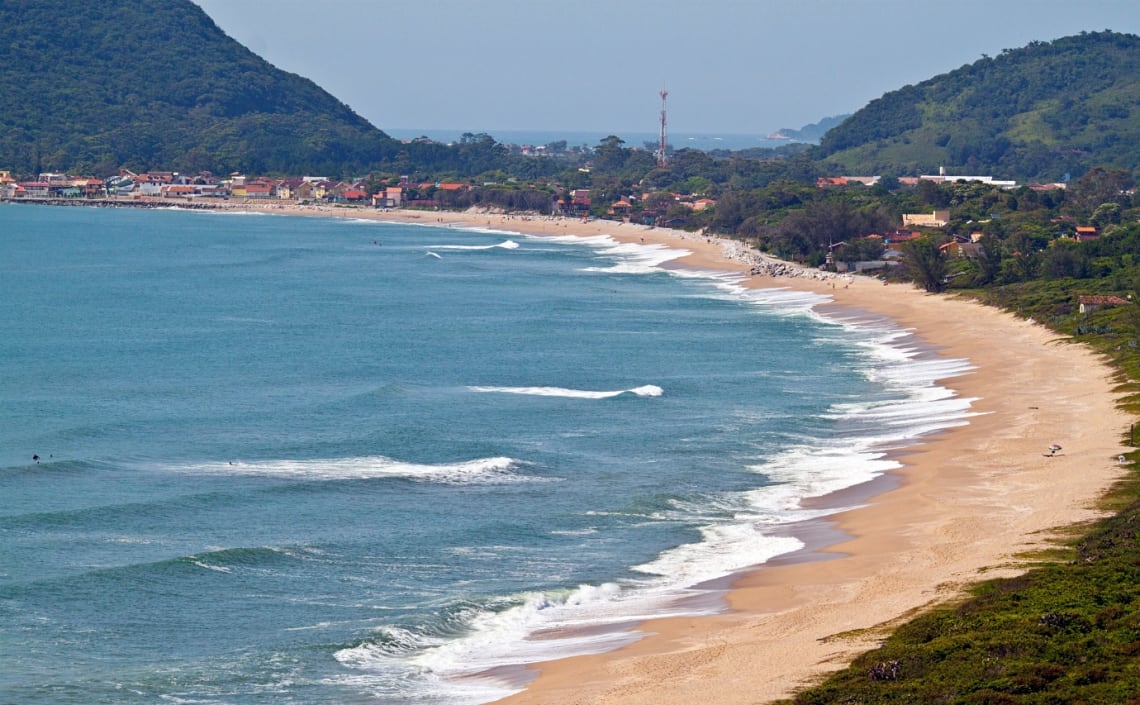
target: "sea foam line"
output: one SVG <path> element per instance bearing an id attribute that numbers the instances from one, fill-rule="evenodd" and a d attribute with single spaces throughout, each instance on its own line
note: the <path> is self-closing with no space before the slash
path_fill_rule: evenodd
<path id="1" fill-rule="evenodd" d="M 527 479 L 516 471 L 523 463 L 508 457 L 490 457 L 455 463 L 427 464 L 410 463 L 382 456 L 367 456 L 347 458 L 295 460 L 229 461 L 169 466 L 185 472 L 240 476 L 247 476 L 311 480 L 349 480 L 383 478 L 396 478 L 450 484 L 495 483 L 522 481 Z"/>
<path id="2" fill-rule="evenodd" d="M 431 246 L 427 249 L 436 250 L 475 251 L 480 251 L 496 249 L 506 249 L 510 250 L 517 249 L 521 246 L 515 241 L 509 239 L 499 243 L 488 245 L 437 245 Z"/>
<path id="3" fill-rule="evenodd" d="M 744 274 L 690 270 L 665 270 L 674 276 L 702 279 L 723 296 L 755 305 L 769 315 L 805 315 L 825 324 L 818 343 L 847 346 L 868 379 L 882 386 L 882 399 L 835 404 L 820 419 L 839 424 L 836 437 L 806 439 L 746 468 L 768 479 L 761 487 L 719 498 L 717 507 L 674 505 L 661 520 L 697 521 L 700 540 L 663 551 L 652 560 L 632 568 L 645 577 L 551 593 L 523 595 L 513 607 L 472 613 L 467 635 L 457 639 L 410 639 L 400 660 L 434 683 L 467 702 L 486 702 L 491 691 L 500 697 L 520 686 L 490 678 L 461 678 L 499 666 L 525 664 L 574 654 L 607 651 L 637 637 L 626 630 L 574 629 L 608 624 L 616 627 L 643 619 L 705 612 L 680 598 L 699 594 L 696 585 L 762 564 L 774 557 L 801 549 L 804 543 L 779 531 L 780 526 L 841 511 L 842 507 L 806 509 L 803 499 L 822 496 L 866 481 L 900 467 L 886 452 L 925 434 L 967 422 L 974 399 L 962 399 L 938 382 L 973 370 L 967 360 L 945 359 L 920 349 L 908 331 L 887 320 L 819 312 L 818 305 L 834 300 L 829 296 L 778 288 L 760 289 L 746 287 Z M 548 241 L 593 247 L 624 261 L 612 268 L 590 268 L 596 272 L 660 273 L 659 265 L 688 253 L 650 245 L 616 245 L 609 237 L 539 237 Z M 367 671 L 396 655 L 374 643 L 337 652 L 338 660 Z M 598 397 L 632 391 L 596 392 L 549 387 L 471 387 L 475 391 Z M 718 611 L 709 601 L 703 601 L 705 611 Z"/>
<path id="4" fill-rule="evenodd" d="M 537 396 L 588 399 L 603 399 L 616 397 L 627 394 L 645 397 L 656 397 L 664 395 L 664 391 L 661 387 L 654 385 L 646 385 L 634 388 L 610 391 L 599 391 L 581 390 L 547 386 L 519 387 L 479 386 L 468 386 L 469 390 L 482 393 L 502 393 Z"/>

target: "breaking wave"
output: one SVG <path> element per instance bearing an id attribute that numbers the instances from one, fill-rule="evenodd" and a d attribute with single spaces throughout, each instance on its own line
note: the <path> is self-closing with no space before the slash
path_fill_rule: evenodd
<path id="1" fill-rule="evenodd" d="M 655 397 L 662 396 L 664 391 L 661 387 L 654 385 L 646 385 L 635 388 L 610 391 L 597 391 L 570 389 L 557 387 L 509 387 L 487 386 L 471 386 L 467 388 L 472 391 L 484 393 L 505 393 L 523 395 L 587 399 L 603 399 L 616 397 L 624 395 L 632 395 L 646 397 Z"/>

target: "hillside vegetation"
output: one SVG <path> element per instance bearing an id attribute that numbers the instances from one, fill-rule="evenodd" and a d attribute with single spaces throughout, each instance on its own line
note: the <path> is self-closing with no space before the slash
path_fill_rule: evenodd
<path id="1" fill-rule="evenodd" d="M 278 70 L 223 33 L 199 7 L 189 1 L 98 3 L 68 0 L 46 3 L 33 0 L 8 0 L 0 5 L 0 95 L 4 96 L 0 119 L 0 167 L 22 173 L 53 171 L 106 174 L 120 169 L 172 169 L 192 173 L 198 170 L 297 173 L 339 173 L 379 161 L 385 150 L 392 152 L 394 141 L 308 79 Z"/>
<path id="2" fill-rule="evenodd" d="M 906 86 L 878 98 L 826 134 L 816 155 L 851 173 L 910 175 L 935 172 L 943 164 L 962 174 L 999 174 L 1004 178 L 1059 180 L 1067 173 L 1077 176 L 1096 164 L 1131 168 L 1140 161 L 1140 36 L 1106 32 L 1082 34 L 1002 52 L 915 85 Z"/>

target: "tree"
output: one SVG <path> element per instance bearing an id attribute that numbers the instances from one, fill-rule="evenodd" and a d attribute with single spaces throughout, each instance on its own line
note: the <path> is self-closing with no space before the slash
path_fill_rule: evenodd
<path id="1" fill-rule="evenodd" d="M 927 236 L 918 239 L 903 243 L 906 269 L 910 277 L 927 291 L 934 293 L 943 291 L 945 287 L 945 278 L 947 270 L 947 261 L 937 244 L 931 237 Z"/>
<path id="2" fill-rule="evenodd" d="M 1089 264 L 1087 256 L 1080 252 L 1078 243 L 1062 240 L 1057 240 L 1045 251 L 1041 259 L 1041 275 L 1047 279 L 1072 278 L 1082 278 L 1087 276 Z"/>
<path id="3" fill-rule="evenodd" d="M 919 182 L 918 187 L 919 192 L 924 202 L 929 206 L 935 208 L 944 208 L 950 205 L 952 194 L 949 189 L 934 181 L 928 179 L 924 179 Z"/>
<path id="4" fill-rule="evenodd" d="M 881 258 L 885 249 L 884 240 L 879 237 L 863 237 L 847 241 L 843 245 L 836 249 L 836 260 L 845 262 L 872 261 Z"/>
<path id="5" fill-rule="evenodd" d="M 1115 202 L 1103 203 L 1096 207 L 1091 217 L 1091 222 L 1096 226 L 1103 229 L 1106 225 L 1119 224 L 1122 218 L 1122 209 L 1120 204 Z"/>
<path id="6" fill-rule="evenodd" d="M 996 280 L 1000 272 L 1003 253 L 1001 243 L 994 235 L 987 233 L 979 241 L 980 253 L 973 261 L 977 269 L 975 284 L 980 285 L 988 284 Z"/>
<path id="7" fill-rule="evenodd" d="M 1133 180 L 1130 172 L 1120 169 L 1112 169 L 1099 166 L 1091 169 L 1078 179 L 1066 192 L 1065 203 L 1074 214 L 1088 218 L 1100 205 L 1112 203 L 1126 204 L 1124 192 L 1133 185 Z"/>

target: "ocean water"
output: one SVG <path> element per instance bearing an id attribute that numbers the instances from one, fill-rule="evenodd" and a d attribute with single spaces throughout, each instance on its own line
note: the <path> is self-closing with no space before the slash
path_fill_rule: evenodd
<path id="1" fill-rule="evenodd" d="M 650 149 L 656 149 L 659 139 L 659 132 L 620 131 L 616 132 L 497 130 L 486 130 L 497 142 L 505 144 L 531 145 L 540 146 L 563 140 L 571 147 L 595 147 L 608 136 L 615 135 L 624 140 L 625 146 L 630 148 L 651 145 Z M 726 150 L 735 151 L 756 148 L 775 148 L 789 144 L 789 140 L 772 140 L 761 134 L 713 133 L 697 133 L 670 131 L 667 140 L 672 149 L 694 149 L 702 151 Z M 451 130 L 404 128 L 385 128 L 385 132 L 395 139 L 409 140 L 424 136 L 435 141 L 450 143 L 459 141 L 464 133 L 478 133 L 482 131 L 457 129 Z"/>
<path id="2" fill-rule="evenodd" d="M 481 704 L 523 687 L 522 663 L 615 647 L 632 639 L 629 628 L 644 616 L 721 610 L 718 579 L 801 547 L 783 527 L 821 514 L 801 508 L 799 500 L 863 482 L 897 466 L 886 453 L 934 430 L 963 423 L 971 405 L 936 382 L 970 369 L 967 361 L 942 359 L 920 349 L 907 332 L 872 317 L 820 315 L 821 297 L 782 290 L 746 291 L 735 276 L 661 269 L 681 251 L 592 240 L 322 218 L 0 205 L 0 703 Z"/>

